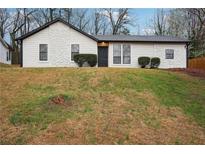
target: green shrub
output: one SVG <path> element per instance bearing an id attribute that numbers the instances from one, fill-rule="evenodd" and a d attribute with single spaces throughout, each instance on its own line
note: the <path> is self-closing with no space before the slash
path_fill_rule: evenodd
<path id="1" fill-rule="evenodd" d="M 86 59 L 83 55 L 79 54 L 78 55 L 74 55 L 74 62 L 78 64 L 79 68 L 80 66 L 81 68 L 86 61 Z"/>
<path id="2" fill-rule="evenodd" d="M 95 54 L 91 54 L 89 55 L 88 56 L 88 60 L 87 63 L 91 66 L 89 67 L 93 67 L 96 66 L 97 62 L 97 55 Z"/>
<path id="3" fill-rule="evenodd" d="M 148 57 L 139 57 L 138 60 L 138 62 L 141 67 L 141 68 L 145 68 L 150 62 L 150 58 Z"/>
<path id="4" fill-rule="evenodd" d="M 93 67 L 96 66 L 97 62 L 97 55 L 95 54 L 76 54 L 78 55 L 74 55 L 74 62 L 78 64 L 79 68 L 80 66 L 81 68 L 86 61 L 89 65 L 89 66 Z"/>
<path id="5" fill-rule="evenodd" d="M 156 57 L 152 57 L 154 58 L 151 58 L 151 68 L 158 68 L 158 67 L 160 64 L 160 58 Z"/>

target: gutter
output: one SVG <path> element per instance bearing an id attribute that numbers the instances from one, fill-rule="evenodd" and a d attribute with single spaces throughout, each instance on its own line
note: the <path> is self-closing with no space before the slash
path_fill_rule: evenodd
<path id="1" fill-rule="evenodd" d="M 188 65 L 189 53 L 189 49 L 188 48 L 190 44 L 190 41 L 186 43 L 186 68 L 190 67 Z"/>

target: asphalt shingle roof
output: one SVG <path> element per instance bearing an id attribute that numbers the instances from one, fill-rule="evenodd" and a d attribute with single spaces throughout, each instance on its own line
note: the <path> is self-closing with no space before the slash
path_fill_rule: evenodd
<path id="1" fill-rule="evenodd" d="M 183 43 L 190 42 L 186 39 L 176 37 L 168 36 L 154 36 L 132 35 L 93 35 L 99 40 L 97 41 L 102 41 L 117 42 L 121 41 L 128 42 L 176 42 Z"/>

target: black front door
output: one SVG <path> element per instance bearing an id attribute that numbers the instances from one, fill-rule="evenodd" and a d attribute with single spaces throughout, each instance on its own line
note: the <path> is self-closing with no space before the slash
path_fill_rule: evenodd
<path id="1" fill-rule="evenodd" d="M 108 67 L 108 47 L 98 47 L 98 67 Z"/>

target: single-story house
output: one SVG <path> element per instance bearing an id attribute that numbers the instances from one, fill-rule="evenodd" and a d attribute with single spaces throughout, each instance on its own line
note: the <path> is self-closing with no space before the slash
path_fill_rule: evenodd
<path id="1" fill-rule="evenodd" d="M 3 39 L 0 35 L 0 63 L 9 64 L 11 64 L 12 54 L 13 48 L 12 50 L 11 46 L 4 40 Z"/>
<path id="2" fill-rule="evenodd" d="M 139 67 L 138 62 L 138 57 L 145 56 L 154 57 L 158 57 L 162 60 L 159 68 L 187 68 L 187 59 L 188 45 L 189 41 L 185 39 L 168 36 L 147 36 L 125 35 L 99 35 L 95 36 L 84 32 L 63 20 L 58 18 L 16 39 L 21 46 L 21 67 L 76 67 L 77 65 L 73 60 L 73 55 L 80 53 L 85 53 L 96 54 L 98 57 L 98 67 L 121 67 L 134 68 Z"/>

